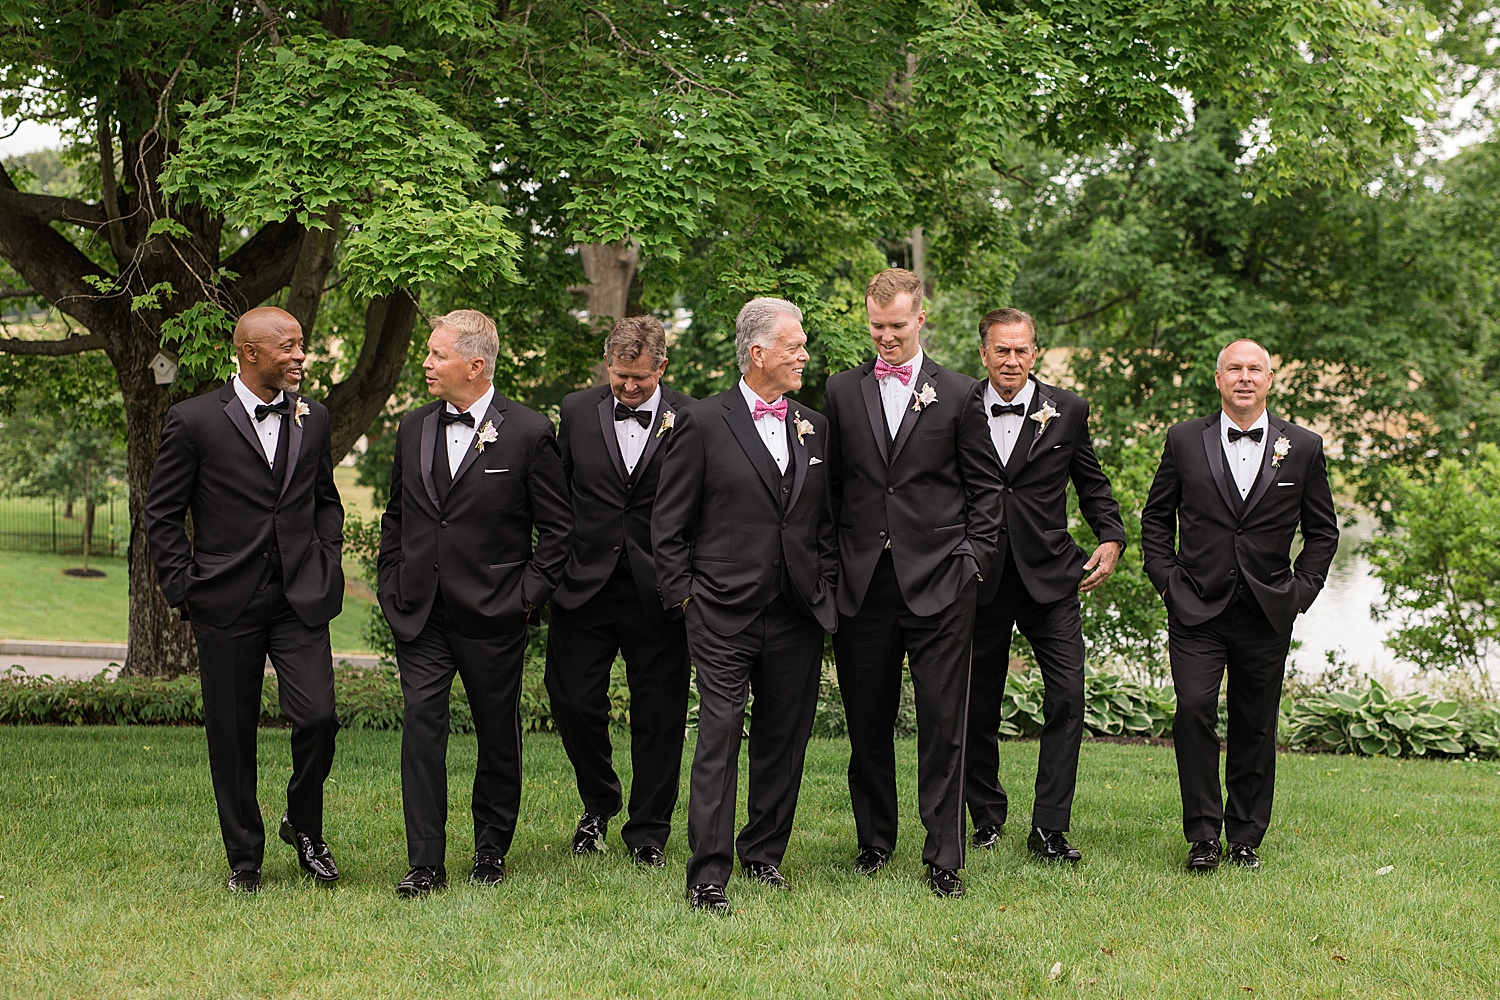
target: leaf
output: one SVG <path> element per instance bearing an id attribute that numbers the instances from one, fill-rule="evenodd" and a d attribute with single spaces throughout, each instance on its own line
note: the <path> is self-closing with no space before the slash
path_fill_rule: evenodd
<path id="1" fill-rule="evenodd" d="M 1047 975 L 1048 981 L 1056 981 L 1062 976 L 1062 964 L 1060 961 L 1053 964 Z"/>
<path id="2" fill-rule="evenodd" d="M 1376 870 L 1375 874 L 1378 876 L 1383 876 L 1391 874 L 1395 869 L 1393 865 L 1386 865 Z"/>

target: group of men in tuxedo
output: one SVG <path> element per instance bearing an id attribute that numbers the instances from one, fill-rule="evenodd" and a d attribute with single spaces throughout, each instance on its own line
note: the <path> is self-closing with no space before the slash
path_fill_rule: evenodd
<path id="1" fill-rule="evenodd" d="M 828 378 L 821 413 L 794 400 L 808 357 L 800 310 L 785 299 L 753 298 L 736 317 L 737 386 L 699 401 L 665 387 L 666 331 L 649 315 L 617 321 L 604 344 L 608 383 L 566 397 L 556 434 L 549 419 L 497 393 L 492 381 L 499 340 L 493 320 L 469 309 L 435 318 L 424 370 L 435 400 L 401 421 L 379 559 L 379 600 L 394 634 L 405 707 L 401 770 L 410 869 L 396 891 L 419 896 L 445 885 L 449 688 L 462 676 L 477 733 L 472 882 L 502 882 L 521 795 L 520 684 L 528 627 L 551 600 L 545 683 L 584 808 L 571 845 L 580 856 L 603 850 L 610 819 L 626 810 L 621 836 L 637 864 L 661 869 L 678 793 L 691 676 L 698 682 L 697 741 L 689 776 L 687 901 L 723 913 L 736 859 L 745 877 L 780 888 L 829 632 L 852 745 L 848 774 L 861 874 L 885 868 L 898 839 L 894 730 L 905 666 L 916 698 L 919 804 L 929 885 L 940 897 L 962 896 L 965 847 L 993 848 L 1008 818 L 996 747 L 1013 630 L 1028 638 L 1044 681 L 1044 719 L 1028 847 L 1040 860 L 1076 863 L 1082 855 L 1068 840 L 1083 724 L 1085 650 L 1080 599 L 1111 575 L 1127 542 L 1119 508 L 1093 450 L 1086 400 L 1031 373 L 1039 354 L 1034 320 L 1013 308 L 989 312 L 979 325 L 983 382 L 943 368 L 921 349 L 923 285 L 912 272 L 891 268 L 870 279 L 865 300 L 876 359 Z M 339 877 L 322 831 L 322 791 L 337 731 L 327 621 L 339 611 L 341 520 L 323 406 L 296 394 L 303 356 L 295 318 L 260 308 L 243 315 L 234 333 L 241 372 L 228 386 L 171 409 L 145 516 L 161 586 L 198 636 L 210 761 L 234 890 L 258 888 L 264 836 L 255 795 L 255 730 L 263 661 L 269 655 L 292 728 L 293 770 L 281 831 L 305 870 L 324 882 Z M 1338 537 L 1320 437 L 1265 411 L 1273 373 L 1265 349 L 1237 340 L 1217 360 L 1222 411 L 1172 427 L 1141 521 L 1145 569 L 1167 605 L 1178 710 L 1174 725 L 1190 870 L 1216 868 L 1227 832 L 1232 863 L 1255 867 L 1272 808 L 1277 701 L 1294 619 L 1322 588 Z M 609 681 L 616 656 L 623 658 L 631 694 L 629 803 L 611 758 Z M 1219 786 L 1217 698 L 1228 669 L 1227 809 Z M 749 706 L 747 823 L 735 832 L 739 756 Z M 1067 484 L 1099 545 L 1087 555 L 1068 531 Z M 1289 552 L 1299 528 L 1305 544 L 1294 566 Z"/>

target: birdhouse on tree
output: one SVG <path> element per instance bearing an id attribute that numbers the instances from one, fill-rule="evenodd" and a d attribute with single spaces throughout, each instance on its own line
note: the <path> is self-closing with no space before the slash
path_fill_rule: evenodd
<path id="1" fill-rule="evenodd" d="M 159 385 L 167 385 L 174 382 L 178 368 L 178 363 L 165 353 L 158 352 L 148 365 L 154 375 L 155 383 Z"/>

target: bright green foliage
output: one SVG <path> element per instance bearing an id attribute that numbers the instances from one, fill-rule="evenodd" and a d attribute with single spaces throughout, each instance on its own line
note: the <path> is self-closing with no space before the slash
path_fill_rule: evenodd
<path id="1" fill-rule="evenodd" d="M 1384 601 L 1375 610 L 1400 622 L 1385 642 L 1394 653 L 1426 670 L 1465 672 L 1490 692 L 1489 658 L 1500 648 L 1500 448 L 1484 443 L 1468 462 L 1445 458 L 1427 480 L 1398 469 L 1392 480 L 1390 528 L 1383 528 L 1368 547 L 1368 555 L 1385 589 Z"/>
<path id="2" fill-rule="evenodd" d="M 1125 679 L 1118 674 L 1087 669 L 1085 677 L 1085 700 L 1084 725 L 1090 733 L 1102 736 L 1170 737 L 1176 701 L 1172 688 L 1152 686 Z M 1033 668 L 1024 673 L 1009 673 L 1002 703 L 1000 735 L 1010 737 L 1037 736 L 1046 720 L 1042 709 L 1044 686 L 1040 670 Z"/>
<path id="3" fill-rule="evenodd" d="M 1392 695 L 1375 681 L 1363 695 L 1336 692 L 1284 706 L 1288 744 L 1295 747 L 1305 747 L 1372 756 L 1424 756 L 1431 753 L 1457 755 L 1465 752 L 1464 733 L 1454 719 L 1459 710 L 1459 703 L 1438 700 L 1424 694 Z"/>
<path id="4" fill-rule="evenodd" d="M 196 388 L 201 384 L 227 380 L 238 370 L 232 347 L 233 318 L 222 308 L 209 302 L 199 302 L 180 313 L 164 320 L 161 329 L 161 344 L 172 348 L 177 355 L 179 365 L 178 378 L 186 389 Z"/>

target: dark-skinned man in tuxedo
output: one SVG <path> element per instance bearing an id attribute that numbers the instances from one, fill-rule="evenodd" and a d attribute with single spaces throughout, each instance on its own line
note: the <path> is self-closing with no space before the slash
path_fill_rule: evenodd
<path id="1" fill-rule="evenodd" d="M 573 507 L 574 531 L 571 553 L 551 605 L 545 678 L 554 722 L 575 772 L 584 810 L 573 837 L 574 854 L 602 851 L 609 821 L 623 806 L 621 782 L 611 763 L 609 681 L 615 655 L 623 655 L 631 701 L 630 721 L 632 778 L 628 818 L 620 833 L 635 862 L 657 869 L 665 865 L 665 849 L 678 792 L 691 671 L 681 610 L 662 608 L 650 536 L 650 524 L 666 442 L 672 435 L 677 413 L 693 399 L 660 383 L 668 365 L 665 329 L 650 315 L 618 319 L 606 339 L 604 355 L 609 384 L 571 393 L 562 401 L 558 439 Z"/>
<path id="2" fill-rule="evenodd" d="M 402 741 L 402 787 L 410 870 L 397 886 L 399 896 L 422 896 L 446 885 L 447 752 L 450 692 L 455 674 L 461 675 L 473 715 L 479 753 L 472 797 L 474 850 L 470 881 L 493 886 L 506 878 L 505 857 L 513 838 L 521 795 L 521 740 L 519 706 L 527 627 L 559 584 L 573 526 L 561 459 L 550 419 L 497 393 L 492 382 L 499 342 L 492 319 L 475 310 L 458 310 L 434 319 L 424 369 L 428 390 L 439 399 L 404 416 L 398 429 L 389 503 L 382 520 L 378 597 L 393 633 L 405 705 Z"/>
<path id="3" fill-rule="evenodd" d="M 998 775 L 998 736 L 1013 628 L 1029 640 L 1044 682 L 1044 715 L 1028 849 L 1043 861 L 1077 862 L 1082 855 L 1068 840 L 1083 724 L 1085 655 L 1079 594 L 1093 591 L 1112 574 L 1125 544 L 1124 526 L 1108 480 L 1095 456 L 1088 422 L 1089 404 L 1075 393 L 1042 382 L 1031 374 L 1039 354 L 1034 318 L 1018 309 L 999 309 L 980 321 L 981 359 L 988 373 L 983 403 L 1005 484 L 1006 510 L 995 569 L 980 586 L 974 635 L 965 790 L 974 829 L 973 846 L 990 849 L 997 843 L 1007 816 L 1007 797 Z M 1099 542 L 1087 558 L 1068 531 L 1067 485 L 1074 485 L 1081 513 Z"/>
<path id="4" fill-rule="evenodd" d="M 148 544 L 166 600 L 191 622 L 198 646 L 205 732 L 220 824 L 231 872 L 229 889 L 252 893 L 259 888 L 265 836 L 257 796 L 257 739 L 262 685 L 268 656 L 276 672 L 281 709 L 291 722 L 292 773 L 279 835 L 296 850 L 299 866 L 320 883 L 333 883 L 340 875 L 323 835 L 323 787 L 333 760 L 337 727 L 328 622 L 342 610 L 343 584 L 341 565 L 343 511 L 334 481 L 327 409 L 299 393 L 304 357 L 301 324 L 283 309 L 265 307 L 249 310 L 236 323 L 233 340 L 240 372 L 221 388 L 174 405 L 168 414 L 144 512 Z"/>
<path id="5" fill-rule="evenodd" d="M 1259 852 L 1272 812 L 1278 714 L 1284 670 L 1296 617 L 1310 607 L 1323 586 L 1338 544 L 1338 525 L 1319 435 L 1268 412 L 1267 401 L 1274 376 L 1270 354 L 1255 341 L 1237 340 L 1220 351 L 1214 377 L 1222 401 L 1219 412 L 1172 426 L 1141 519 L 1145 570 L 1167 606 L 1171 666 L 1177 702 L 1173 733 L 1183 805 L 1183 830 L 1189 845 L 1187 867 L 1193 871 L 1213 871 L 1222 861 L 1221 830 L 1230 841 L 1229 862 L 1251 869 L 1261 866 Z M 1224 801 L 1219 783 L 1219 742 L 1216 731 L 1219 690 L 1227 668 L 1228 726 Z M 1289 555 L 1299 528 L 1304 544 L 1294 566 Z"/>
<path id="6" fill-rule="evenodd" d="M 976 380 L 940 366 L 921 350 L 920 335 L 925 319 L 922 284 L 914 273 L 894 267 L 873 277 L 865 290 L 869 327 L 877 359 L 828 378 L 823 411 L 829 422 L 829 460 L 841 569 L 837 594 L 839 623 L 833 646 L 851 743 L 849 782 L 859 847 L 855 870 L 871 875 L 884 867 L 896 845 L 897 817 L 894 723 L 899 705 L 903 659 L 909 659 L 918 723 L 918 805 L 927 834 L 923 852 L 931 889 L 942 897 L 962 896 L 965 835 L 963 779 L 971 648 L 978 584 L 994 563 L 1004 504 L 999 468 L 982 405 L 982 387 Z"/>
<path id="7" fill-rule="evenodd" d="M 799 308 L 783 299 L 757 298 L 744 305 L 736 320 L 736 357 L 743 376 L 737 386 L 682 410 L 663 465 L 652 522 L 652 539 L 664 606 L 683 608 L 700 701 L 697 745 L 691 771 L 688 830 L 692 855 L 685 872 L 689 905 L 708 912 L 728 913 L 726 886 L 737 853 L 745 876 L 777 889 L 787 885 L 780 868 L 791 830 L 817 698 L 825 630 L 835 628 L 836 542 L 826 478 L 828 427 L 822 416 L 785 395 L 801 386 L 807 355 Z M 747 820 L 736 841 L 734 834 L 739 757 L 746 702 L 753 693 Z"/>

